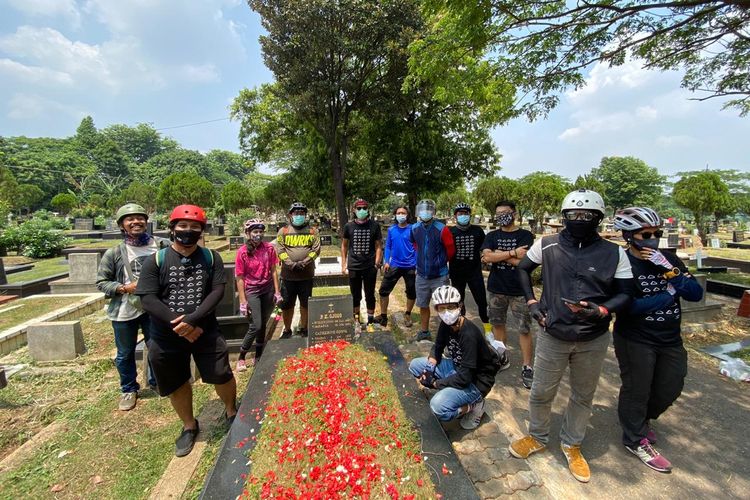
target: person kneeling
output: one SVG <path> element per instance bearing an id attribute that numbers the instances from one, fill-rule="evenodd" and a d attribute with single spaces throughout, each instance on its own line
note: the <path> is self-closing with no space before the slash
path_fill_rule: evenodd
<path id="1" fill-rule="evenodd" d="M 432 411 L 440 421 L 448 421 L 461 417 L 460 427 L 471 430 L 478 427 L 484 412 L 484 399 L 491 389 L 500 365 L 500 357 L 495 349 L 489 345 L 481 329 L 462 315 L 460 293 L 455 287 L 443 285 L 437 288 L 432 295 L 434 306 L 441 320 L 434 345 L 429 357 L 415 358 L 410 364 L 409 370 L 423 386 L 439 391 L 431 399 L 430 404 Z M 443 352 L 447 347 L 448 356 L 443 358 Z"/>

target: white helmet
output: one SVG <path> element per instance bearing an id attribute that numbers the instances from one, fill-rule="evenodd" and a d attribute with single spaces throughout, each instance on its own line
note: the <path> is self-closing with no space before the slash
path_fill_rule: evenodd
<path id="1" fill-rule="evenodd" d="M 444 285 L 439 287 L 433 292 L 432 296 L 432 300 L 435 306 L 443 304 L 450 304 L 454 303 L 457 304 L 461 302 L 461 297 L 459 291 L 455 288 L 448 285 Z"/>
<path id="2" fill-rule="evenodd" d="M 646 207 L 631 207 L 620 210 L 615 214 L 614 221 L 614 228 L 619 230 L 628 231 L 636 231 L 645 228 L 661 227 L 662 221 L 658 214 L 650 208 Z"/>
<path id="3" fill-rule="evenodd" d="M 584 189 L 579 189 L 568 194 L 563 201 L 561 211 L 574 210 L 592 210 L 599 211 L 603 217 L 605 213 L 605 205 L 601 196 L 597 193 L 593 191 Z"/>

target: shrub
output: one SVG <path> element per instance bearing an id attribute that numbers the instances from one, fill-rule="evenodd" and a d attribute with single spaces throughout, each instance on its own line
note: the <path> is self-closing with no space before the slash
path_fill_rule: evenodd
<path id="1" fill-rule="evenodd" d="M 244 210 L 239 210 L 237 214 L 226 214 L 226 224 L 225 228 L 229 235 L 234 236 L 238 236 L 244 234 L 244 222 L 249 219 L 257 217 L 256 211 L 251 209 L 242 209 Z"/>
<path id="2" fill-rule="evenodd" d="M 33 258 L 45 258 L 59 255 L 61 251 L 71 241 L 60 231 L 53 228 L 52 222 L 39 219 L 32 219 L 22 224 L 7 228 L 0 237 L 0 246 L 9 249 L 14 249 L 25 256 Z"/>
<path id="3" fill-rule="evenodd" d="M 70 193 L 59 193 L 53 197 L 50 203 L 52 207 L 64 214 L 66 214 L 72 210 L 78 203 L 78 199 L 74 194 Z"/>
<path id="4" fill-rule="evenodd" d="M 67 230 L 71 228 L 70 222 L 65 218 L 55 216 L 52 212 L 44 209 L 40 209 L 33 213 L 32 216 L 33 219 L 41 220 L 50 222 L 52 228 L 54 229 Z"/>

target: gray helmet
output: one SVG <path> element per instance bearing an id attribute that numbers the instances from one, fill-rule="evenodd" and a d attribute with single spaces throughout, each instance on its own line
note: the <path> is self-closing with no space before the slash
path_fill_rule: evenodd
<path id="1" fill-rule="evenodd" d="M 142 206 L 135 203 L 127 203 L 118 209 L 115 216 L 118 224 L 120 224 L 123 218 L 129 215 L 143 215 L 148 221 L 148 215 L 146 210 Z"/>
<path id="2" fill-rule="evenodd" d="M 619 230 L 626 231 L 637 231 L 646 228 L 661 227 L 662 221 L 658 214 L 650 208 L 646 207 L 631 207 L 620 210 L 615 214 L 614 221 L 614 227 Z"/>
<path id="3" fill-rule="evenodd" d="M 300 202 L 293 202 L 290 207 L 288 213 L 290 213 L 296 210 L 303 210 L 307 213 L 308 209 L 307 209 L 306 205 Z"/>

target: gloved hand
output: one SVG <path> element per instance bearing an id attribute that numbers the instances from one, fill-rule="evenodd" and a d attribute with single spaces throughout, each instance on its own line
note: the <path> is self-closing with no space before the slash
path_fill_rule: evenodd
<path id="1" fill-rule="evenodd" d="M 293 261 L 290 259 L 286 259 L 284 262 L 288 267 L 290 271 L 294 271 L 294 270 L 298 269 L 299 262 Z"/>
<path id="2" fill-rule="evenodd" d="M 649 261 L 656 265 L 664 268 L 668 270 L 672 270 L 674 266 L 670 263 L 664 255 L 658 250 L 652 250 L 649 255 L 648 258 Z"/>
<path id="3" fill-rule="evenodd" d="M 670 283 L 668 283 L 666 289 L 669 294 L 673 296 L 677 294 L 675 287 Z"/>
<path id="4" fill-rule="evenodd" d="M 297 264 L 297 269 L 300 270 L 306 268 L 312 260 L 310 257 L 307 257 L 301 261 L 300 260 Z"/>
<path id="5" fill-rule="evenodd" d="M 530 316 L 542 327 L 546 327 L 546 314 L 542 310 L 538 302 L 535 302 L 529 305 L 528 304 Z"/>
<path id="6" fill-rule="evenodd" d="M 587 319 L 600 319 L 606 317 L 606 315 L 602 309 L 598 304 L 588 301 L 584 301 L 586 304 L 586 306 L 580 305 L 574 313 L 578 316 Z"/>
<path id="7" fill-rule="evenodd" d="M 239 308 L 240 315 L 245 316 L 247 316 L 248 310 L 247 305 L 249 305 L 245 302 L 241 302 L 243 303 L 240 303 Z"/>
<path id="8" fill-rule="evenodd" d="M 281 294 L 279 293 L 275 293 L 274 295 L 274 299 L 275 305 L 278 305 L 282 303 L 283 302 L 283 298 Z"/>
<path id="9" fill-rule="evenodd" d="M 435 367 L 429 363 L 428 366 L 424 371 L 423 369 L 422 375 L 419 380 L 422 385 L 428 388 L 433 388 L 434 381 L 436 378 L 434 372 Z"/>

